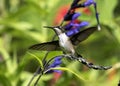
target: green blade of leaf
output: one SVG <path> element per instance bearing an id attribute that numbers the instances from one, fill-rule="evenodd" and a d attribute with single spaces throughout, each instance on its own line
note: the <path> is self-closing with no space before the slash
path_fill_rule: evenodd
<path id="1" fill-rule="evenodd" d="M 38 59 L 40 58 L 35 55 L 29 52 L 27 52 L 28 54 L 36 58 L 38 61 L 42 70 L 43 70 L 43 64 L 41 59 Z"/>
<path id="2" fill-rule="evenodd" d="M 86 80 L 73 71 L 68 68 L 64 67 L 54 67 L 56 68 L 51 68 L 46 71 L 45 72 L 45 73 L 50 70 L 61 70 L 70 72 L 76 76 L 81 80 L 85 82 L 86 81 L 88 80 Z"/>

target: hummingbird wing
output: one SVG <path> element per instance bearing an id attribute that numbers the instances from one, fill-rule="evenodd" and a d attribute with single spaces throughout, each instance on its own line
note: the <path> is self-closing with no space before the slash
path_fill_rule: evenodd
<path id="1" fill-rule="evenodd" d="M 97 27 L 92 27 L 88 28 L 72 36 L 70 39 L 73 45 L 77 45 L 82 41 L 83 41 L 89 37 L 96 29 L 97 31 Z"/>
<path id="2" fill-rule="evenodd" d="M 29 48 L 29 49 L 34 50 L 47 51 L 57 51 L 55 50 L 60 51 L 61 50 L 59 44 L 59 42 L 57 41 L 53 41 L 51 42 L 47 42 L 33 45 L 30 47 Z"/>

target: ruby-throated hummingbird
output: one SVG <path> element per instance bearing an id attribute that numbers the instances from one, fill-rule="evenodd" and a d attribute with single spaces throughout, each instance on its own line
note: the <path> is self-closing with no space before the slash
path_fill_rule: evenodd
<path id="1" fill-rule="evenodd" d="M 69 37 L 64 33 L 66 32 L 63 32 L 61 27 L 59 26 L 53 27 L 45 26 L 46 28 L 50 28 L 54 30 L 56 33 L 58 37 L 58 40 L 50 42 L 40 43 L 41 44 L 36 44 L 30 47 L 29 49 L 35 50 L 48 51 L 63 51 L 70 54 L 75 54 L 75 51 L 74 46 L 78 45 L 81 41 L 83 41 L 89 37 L 96 29 L 97 31 L 97 27 L 91 27 L 84 30 L 70 37 Z"/>
<path id="2" fill-rule="evenodd" d="M 36 44 L 30 47 L 29 49 L 36 50 L 38 50 L 45 51 L 43 50 L 48 51 L 62 51 L 67 55 L 69 55 L 75 59 L 86 65 L 90 68 L 102 70 L 106 70 L 111 68 L 110 66 L 106 67 L 93 65 L 92 63 L 88 62 L 84 59 L 83 59 L 81 55 L 80 55 L 76 52 L 74 47 L 80 43 L 82 41 L 86 39 L 96 30 L 97 30 L 97 27 L 91 27 L 84 30 L 70 37 L 67 36 L 65 32 L 62 31 L 62 27 L 58 26 L 54 27 L 45 26 L 45 28 L 49 28 L 54 30 L 56 33 L 58 37 L 58 40 L 56 41 L 49 42 L 38 44 Z"/>

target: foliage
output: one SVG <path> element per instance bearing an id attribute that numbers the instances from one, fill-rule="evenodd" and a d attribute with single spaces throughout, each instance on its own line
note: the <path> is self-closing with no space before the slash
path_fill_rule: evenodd
<path id="1" fill-rule="evenodd" d="M 61 0 L 0 0 L 0 86 L 26 86 L 36 69 L 41 63 L 40 61 L 38 62 L 35 58 L 27 53 L 28 51 L 28 47 L 33 44 L 42 42 L 49 41 L 51 40 L 54 33 L 53 31 L 43 28 L 43 26 L 48 25 L 53 25 L 55 18 L 55 17 L 59 12 L 59 8 L 65 5 L 69 5 L 71 2 L 71 0 L 64 0 L 64 2 Z M 61 70 L 75 71 L 79 76 L 87 80 L 86 82 L 83 81 L 74 76 L 75 75 L 70 72 L 63 72 L 62 76 L 61 77 L 56 84 L 56 86 L 61 86 L 61 85 L 61 83 L 65 83 L 62 86 L 71 86 L 69 85 L 78 86 L 117 86 L 120 77 L 120 52 L 119 54 L 120 48 L 120 35 L 119 37 L 120 27 L 119 23 L 120 21 L 120 14 L 119 10 L 120 6 L 120 1 L 118 0 L 96 0 L 98 6 L 98 10 L 100 14 L 100 22 L 102 29 L 101 31 L 98 31 L 93 34 L 90 38 L 80 44 L 77 48 L 78 52 L 84 56 L 84 57 L 97 64 L 112 65 L 113 65 L 113 69 L 106 71 L 98 71 L 86 68 L 86 67 L 77 62 L 70 62 L 66 60 L 62 61 L 64 62 L 63 66 L 67 67 L 68 69 L 61 68 Z M 96 25 L 96 20 L 94 16 L 94 10 L 92 6 L 90 6 L 90 10 L 93 14 L 89 16 L 83 13 L 80 19 L 89 21 L 91 24 L 91 26 Z M 42 77 L 40 81 L 39 80 L 38 86 L 48 86 L 47 81 L 49 84 L 53 74 L 47 74 L 43 76 Z M 38 57 L 35 57 L 39 60 L 43 58 L 46 52 L 36 51 L 32 52 Z M 48 59 L 56 55 L 58 55 L 62 53 L 60 52 L 55 51 L 57 52 L 51 52 L 48 57 Z M 36 79 L 32 82 L 34 83 Z M 80 11 L 84 9 L 79 10 Z"/>

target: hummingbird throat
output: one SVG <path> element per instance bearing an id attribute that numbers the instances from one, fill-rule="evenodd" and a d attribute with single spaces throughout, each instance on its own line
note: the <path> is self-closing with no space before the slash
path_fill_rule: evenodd
<path id="1" fill-rule="evenodd" d="M 65 53 L 74 55 L 75 53 L 74 47 L 71 42 L 68 36 L 64 33 L 63 33 L 58 36 L 59 40 L 59 44 L 61 48 Z"/>

